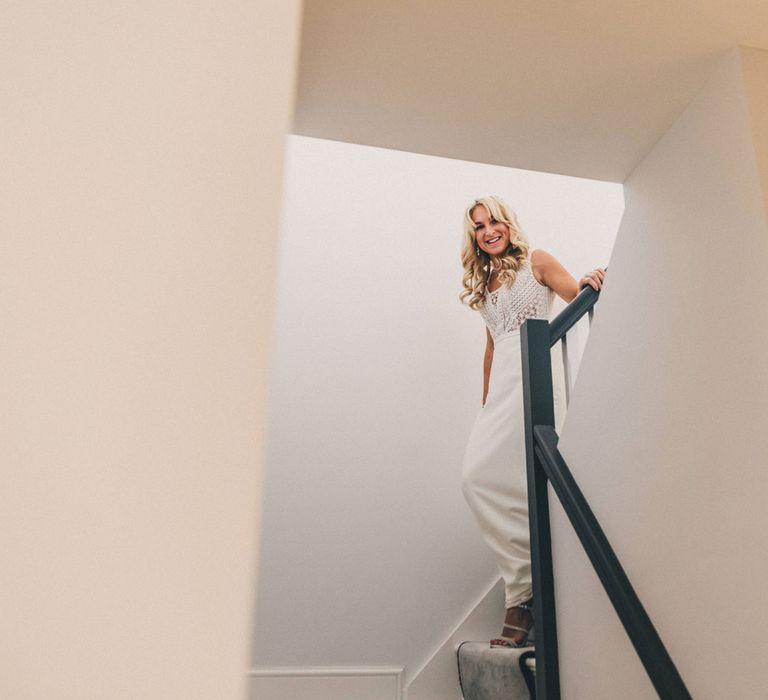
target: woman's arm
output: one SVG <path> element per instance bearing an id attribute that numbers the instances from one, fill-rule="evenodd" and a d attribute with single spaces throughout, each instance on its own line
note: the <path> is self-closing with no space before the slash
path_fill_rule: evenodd
<path id="1" fill-rule="evenodd" d="M 567 302 L 572 301 L 581 289 L 588 284 L 599 292 L 605 279 L 605 270 L 598 268 L 586 274 L 578 281 L 550 254 L 542 250 L 535 250 L 531 256 L 531 267 L 537 281 L 553 290 L 559 296 Z"/>
<path id="2" fill-rule="evenodd" d="M 486 345 L 483 369 L 484 373 L 483 390 L 483 395 L 482 404 L 485 405 L 489 387 L 489 380 L 494 350 L 494 343 L 492 337 L 488 328 L 486 326 Z"/>

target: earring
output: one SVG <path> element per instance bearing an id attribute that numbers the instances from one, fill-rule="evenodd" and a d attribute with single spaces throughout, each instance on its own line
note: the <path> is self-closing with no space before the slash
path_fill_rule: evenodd
<path id="1" fill-rule="evenodd" d="M 480 257 L 480 250 L 478 245 L 475 246 L 476 252 L 476 256 L 479 257 Z"/>

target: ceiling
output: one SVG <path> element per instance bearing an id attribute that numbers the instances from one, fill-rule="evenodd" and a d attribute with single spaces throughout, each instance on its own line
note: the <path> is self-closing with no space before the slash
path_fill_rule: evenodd
<path id="1" fill-rule="evenodd" d="M 738 45 L 768 49 L 768 0 L 519 0 L 475 2 L 452 0 L 305 0 L 294 133 L 361 144 L 611 181 L 623 181 L 682 111 L 707 78 L 719 58 Z"/>

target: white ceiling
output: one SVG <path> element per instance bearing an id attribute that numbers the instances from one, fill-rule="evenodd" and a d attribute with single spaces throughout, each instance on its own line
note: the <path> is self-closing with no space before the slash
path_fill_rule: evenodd
<path id="1" fill-rule="evenodd" d="M 453 0 L 304 0 L 304 18 L 294 133 L 421 153 L 605 180 L 623 181 L 681 112 L 706 79 L 720 55 L 739 45 L 768 49 L 768 0 L 519 0 L 476 2 Z"/>

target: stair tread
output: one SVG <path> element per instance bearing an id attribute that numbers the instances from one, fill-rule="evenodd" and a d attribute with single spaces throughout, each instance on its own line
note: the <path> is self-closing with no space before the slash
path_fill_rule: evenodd
<path id="1" fill-rule="evenodd" d="M 533 646 L 518 648 L 490 648 L 488 641 L 474 642 L 462 643 L 458 650 L 459 670 L 464 700 L 528 700 L 529 696 L 528 689 L 519 666 L 519 658 L 523 653 L 534 650 Z"/>

